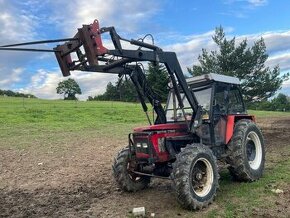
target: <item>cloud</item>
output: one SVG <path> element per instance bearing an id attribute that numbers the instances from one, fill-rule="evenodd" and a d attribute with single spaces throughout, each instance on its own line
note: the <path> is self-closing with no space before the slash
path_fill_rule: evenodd
<path id="1" fill-rule="evenodd" d="M 264 6 L 268 4 L 268 0 L 223 0 L 223 3 L 227 5 L 235 5 L 239 4 L 240 5 L 245 6 L 245 5 L 249 7 L 249 6 L 252 7 L 257 7 Z"/>
<path id="2" fill-rule="evenodd" d="M 268 0 L 223 0 L 224 5 L 226 6 L 225 10 L 219 13 L 219 14 L 227 16 L 233 16 L 239 18 L 247 18 L 249 13 L 259 7 L 265 6 L 268 4 Z"/>
<path id="3" fill-rule="evenodd" d="M 37 26 L 37 22 L 33 15 L 28 15 L 24 13 L 20 10 L 17 10 L 12 3 L 12 1 L 5 1 L 1 0 L 0 3 L 0 45 L 13 43 L 21 41 L 28 41 L 33 40 L 36 35 L 35 29 Z M 0 89 L 7 89 L 13 87 L 16 83 L 21 81 L 24 72 L 25 64 L 38 55 L 31 53 L 20 52 L 6 51 L 0 51 Z"/>
<path id="4" fill-rule="evenodd" d="M 267 0 L 247 0 L 247 1 L 250 5 L 254 7 L 258 7 L 266 5 L 268 2 Z"/>
<path id="5" fill-rule="evenodd" d="M 290 80 L 288 80 L 284 82 L 283 83 L 282 87 L 285 88 L 290 88 Z"/>
<path id="6" fill-rule="evenodd" d="M 236 36 L 236 42 L 238 43 L 247 38 L 249 45 L 253 45 L 254 41 L 258 40 L 262 37 L 264 38 L 267 49 L 269 56 L 267 63 L 268 66 L 273 67 L 279 64 L 281 71 L 285 71 L 290 70 L 290 31 L 289 30 L 285 31 L 268 32 L 245 35 L 240 35 Z M 186 71 L 186 67 L 190 67 L 194 64 L 198 64 L 198 59 L 197 59 L 203 48 L 209 51 L 216 50 L 216 46 L 211 38 L 215 31 L 210 31 L 205 33 L 197 35 L 188 36 L 184 37 L 185 41 L 178 43 L 174 43 L 170 45 L 165 46 L 165 50 L 171 50 L 176 52 L 182 67 L 184 71 Z M 234 37 L 232 34 L 232 29 L 228 28 L 226 32 L 227 37 L 230 38 Z"/>
<path id="7" fill-rule="evenodd" d="M 4 87 L 1 89 L 4 89 L 6 87 L 10 87 L 8 86 L 12 83 L 18 82 L 20 81 L 20 77 L 24 70 L 23 68 L 14 68 L 16 69 L 12 69 L 10 75 L 8 75 L 0 74 L 0 87 Z"/>
<path id="8" fill-rule="evenodd" d="M 290 71 L 290 52 L 288 53 L 286 53 L 274 55 L 269 57 L 267 61 L 267 65 L 270 67 L 275 67 L 273 66 L 279 65 L 281 71 Z"/>
<path id="9" fill-rule="evenodd" d="M 98 19 L 102 26 L 115 26 L 119 29 L 124 32 L 133 32 L 137 29 L 142 29 L 139 27 L 146 27 L 150 19 L 153 15 L 157 13 L 159 7 L 157 1 L 151 0 L 144 1 L 134 0 L 129 1 L 113 0 L 93 0 L 89 1 L 83 0 L 73 0 L 69 1 L 52 1 L 51 6 L 56 9 L 53 11 L 53 15 L 50 19 L 67 35 L 71 35 L 76 33 L 77 28 L 83 24 L 87 24 L 92 23 L 94 19 Z M 62 8 L 65 10 L 58 10 Z"/>

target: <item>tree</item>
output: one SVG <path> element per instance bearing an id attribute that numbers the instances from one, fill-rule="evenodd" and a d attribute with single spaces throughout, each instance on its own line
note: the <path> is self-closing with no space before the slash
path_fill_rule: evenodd
<path id="1" fill-rule="evenodd" d="M 104 100 L 118 100 L 119 96 L 118 91 L 116 86 L 114 86 L 110 81 L 107 85 L 105 93 L 103 94 Z"/>
<path id="2" fill-rule="evenodd" d="M 275 110 L 279 110 L 283 111 L 288 110 L 290 109 L 290 102 L 288 100 L 286 95 L 281 93 L 279 93 L 277 97 L 273 99 L 272 98 L 271 104 L 273 105 L 273 109 Z"/>
<path id="3" fill-rule="evenodd" d="M 93 97 L 89 96 L 88 101 L 97 100 L 119 101 L 132 102 L 136 102 L 137 100 L 137 95 L 136 90 L 131 80 L 126 78 L 119 78 L 115 85 L 113 85 L 110 81 L 107 85 L 106 90 L 103 94 Z"/>
<path id="4" fill-rule="evenodd" d="M 119 80 L 116 85 L 117 86 L 118 94 L 119 92 L 120 101 L 131 102 L 136 102 L 138 99 L 136 89 L 133 83 L 129 78 L 124 78 L 126 79 Z"/>
<path id="5" fill-rule="evenodd" d="M 166 101 L 168 93 L 168 85 L 169 81 L 168 74 L 166 71 L 165 67 L 161 65 L 160 64 L 155 66 L 154 64 L 150 63 L 149 62 L 149 67 L 146 73 L 147 78 L 148 82 L 153 90 L 159 96 L 161 101 L 164 102 Z"/>
<path id="6" fill-rule="evenodd" d="M 69 78 L 69 79 L 58 83 L 58 85 L 56 89 L 58 95 L 59 94 L 64 94 L 64 100 L 77 100 L 76 96 L 74 95 L 78 94 L 82 94 L 81 90 L 77 82 L 73 79 Z"/>
<path id="7" fill-rule="evenodd" d="M 280 69 L 278 65 L 271 69 L 264 64 L 268 58 L 268 54 L 266 52 L 266 46 L 263 38 L 260 39 L 254 42 L 253 46 L 248 46 L 247 38 L 245 39 L 237 45 L 235 37 L 227 41 L 224 31 L 222 27 L 216 28 L 214 36 L 212 38 L 218 49 L 214 51 L 209 52 L 205 49 L 202 49 L 202 54 L 198 56 L 199 65 L 194 65 L 192 69 L 188 69 L 193 76 L 211 73 L 215 73 L 238 77 L 241 81 L 242 92 L 245 98 L 246 102 L 255 101 L 261 101 L 266 100 L 274 95 L 281 88 L 282 82 L 288 79 L 290 73 L 280 76 Z"/>

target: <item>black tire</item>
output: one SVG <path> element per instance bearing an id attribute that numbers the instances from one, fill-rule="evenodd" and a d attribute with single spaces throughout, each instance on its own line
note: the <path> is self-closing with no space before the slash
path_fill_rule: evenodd
<path id="1" fill-rule="evenodd" d="M 219 177 L 217 164 L 216 159 L 211 150 L 207 147 L 203 145 L 197 144 L 188 145 L 177 155 L 176 160 L 173 165 L 172 177 L 177 196 L 178 201 L 184 208 L 192 210 L 198 210 L 206 207 L 213 202 L 218 186 L 218 181 Z M 202 183 L 205 183 L 205 188 L 200 188 Z"/>
<path id="2" fill-rule="evenodd" d="M 230 173 L 235 180 L 251 182 L 259 179 L 262 175 L 264 170 L 265 160 L 265 154 L 264 141 L 263 136 L 260 130 L 257 126 L 252 120 L 246 119 L 242 119 L 235 124 L 234 131 L 232 138 L 228 146 L 228 155 L 226 159 L 227 163 L 231 166 L 228 167 Z"/>
<path id="3" fill-rule="evenodd" d="M 112 167 L 113 169 L 113 173 L 116 181 L 119 187 L 123 190 L 129 192 L 134 192 L 147 188 L 150 182 L 150 177 L 137 175 L 129 171 L 128 168 L 130 163 L 129 160 L 129 148 L 126 147 L 119 152 L 114 160 L 114 163 Z"/>

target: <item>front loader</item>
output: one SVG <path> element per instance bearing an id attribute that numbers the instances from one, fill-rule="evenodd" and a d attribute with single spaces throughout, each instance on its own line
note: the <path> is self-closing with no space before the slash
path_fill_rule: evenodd
<path id="1" fill-rule="evenodd" d="M 54 52 L 63 75 L 68 77 L 73 70 L 116 74 L 120 77 L 126 76 L 130 78 L 135 86 L 137 95 L 149 122 L 148 126 L 135 128 L 128 136 L 128 144 L 117 154 L 112 167 L 114 176 L 118 186 L 125 191 L 134 192 L 146 188 L 154 177 L 172 180 L 175 188 L 178 201 L 184 208 L 193 210 L 205 208 L 212 202 L 217 192 L 219 176 L 217 160 L 227 163 L 230 174 L 237 180 L 251 182 L 260 178 L 263 174 L 265 159 L 265 152 L 263 136 L 255 121 L 255 117 L 247 114 L 239 86 L 240 81 L 236 78 L 213 73 L 185 79 L 175 52 L 164 51 L 156 45 L 147 43 L 143 40 L 125 39 L 117 34 L 114 27 L 100 28 L 97 19 L 92 24 L 81 27 L 73 38 L 46 41 L 44 42 L 66 41 L 65 43 L 57 46 L 52 50 L 38 50 Z M 147 80 L 141 62 L 151 62 L 155 64 L 163 64 L 167 71 L 170 82 L 168 99 L 165 108 Z M 14 46 L 43 43 L 44 41 L 1 46 L 0 50 L 39 51 L 36 49 L 15 48 Z M 101 35 L 109 33 L 114 49 L 108 49 L 103 45 Z M 147 102 L 151 104 L 156 115 L 155 119 L 151 122 L 148 112 Z M 131 44 L 130 49 L 123 48 L 124 43 Z"/>

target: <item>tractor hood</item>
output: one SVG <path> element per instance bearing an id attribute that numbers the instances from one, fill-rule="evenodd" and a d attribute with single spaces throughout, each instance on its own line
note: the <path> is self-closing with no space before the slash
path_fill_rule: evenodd
<path id="1" fill-rule="evenodd" d="M 148 126 L 134 128 L 134 132 L 138 132 L 153 131 L 171 130 L 186 130 L 187 128 L 187 127 L 186 123 L 169 123 L 165 124 L 160 124 Z"/>

